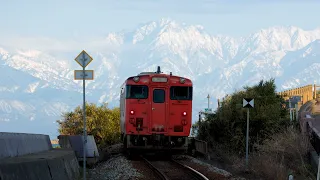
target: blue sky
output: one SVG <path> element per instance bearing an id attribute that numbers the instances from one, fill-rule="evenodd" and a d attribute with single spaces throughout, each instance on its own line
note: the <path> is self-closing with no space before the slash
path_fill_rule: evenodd
<path id="1" fill-rule="evenodd" d="M 108 32 L 115 31 L 119 31 L 123 29 L 135 29 L 139 24 L 157 20 L 163 17 L 168 17 L 180 22 L 185 22 L 189 24 L 202 24 L 208 32 L 214 34 L 226 34 L 234 36 L 242 36 L 266 27 L 277 25 L 289 25 L 298 26 L 306 30 L 315 28 L 320 26 L 320 22 L 318 18 L 320 15 L 320 1 L 297 1 L 293 0 L 277 1 L 261 1 L 246 0 L 236 1 L 226 0 L 222 1 L 210 0 L 177 0 L 173 1 L 167 0 L 163 1 L 149 0 L 120 0 L 116 1 L 106 0 L 80 1 L 70 0 L 66 1 L 58 0 L 52 1 L 31 0 L 27 1 L 6 1 L 1 3 L 0 10 L 0 16 L 3 20 L 0 24 L 0 40 L 2 44 L 12 37 L 45 37 L 63 40 L 67 39 L 74 40 L 88 39 L 99 36 L 106 36 Z"/>

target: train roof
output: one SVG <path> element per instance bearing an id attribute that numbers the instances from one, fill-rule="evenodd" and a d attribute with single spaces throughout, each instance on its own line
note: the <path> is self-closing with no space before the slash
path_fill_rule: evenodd
<path id="1" fill-rule="evenodd" d="M 138 77 L 147 76 L 151 77 L 158 76 L 159 76 L 159 75 L 163 77 L 166 77 L 171 78 L 169 77 L 173 78 L 171 77 L 179 78 L 183 78 L 187 80 L 191 81 L 190 79 L 185 77 L 172 75 L 168 74 L 160 73 L 161 74 L 154 73 L 156 74 L 139 74 L 136 76 L 132 76 L 127 78 L 126 80 L 128 80 L 138 76 Z"/>
<path id="2" fill-rule="evenodd" d="M 185 77 L 172 75 L 172 72 L 169 73 L 171 74 L 165 74 L 160 71 L 160 66 L 158 66 L 157 72 L 142 72 L 135 76 L 128 77 L 124 83 L 125 84 L 129 81 L 135 77 L 146 77 L 146 76 L 150 77 L 159 76 L 159 75 L 163 77 L 167 77 L 169 79 L 174 78 L 181 79 L 179 78 L 184 78 L 186 80 L 186 84 L 191 85 L 192 85 L 192 81 L 188 78 Z"/>

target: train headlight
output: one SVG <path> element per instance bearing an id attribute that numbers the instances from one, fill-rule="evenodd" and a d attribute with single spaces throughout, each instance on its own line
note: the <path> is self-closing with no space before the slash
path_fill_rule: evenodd
<path id="1" fill-rule="evenodd" d="M 133 109 L 132 111 L 131 109 L 130 114 L 133 115 L 134 113 Z"/>
<path id="2" fill-rule="evenodd" d="M 138 82 L 139 81 L 139 77 L 137 76 L 133 78 L 134 83 L 135 82 Z"/>
<path id="3" fill-rule="evenodd" d="M 181 84 L 185 83 L 186 79 L 184 78 L 180 78 L 180 83 L 183 83 Z"/>
<path id="4" fill-rule="evenodd" d="M 184 111 L 182 114 L 184 116 L 188 115 L 186 114 L 188 113 Z"/>

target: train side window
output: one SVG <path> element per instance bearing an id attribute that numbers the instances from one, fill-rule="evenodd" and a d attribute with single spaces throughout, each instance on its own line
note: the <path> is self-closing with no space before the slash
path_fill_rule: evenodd
<path id="1" fill-rule="evenodd" d="M 154 89 L 153 94 L 153 102 L 156 103 L 164 103 L 165 101 L 165 91 L 162 89 Z"/>
<path id="2" fill-rule="evenodd" d="M 148 87 L 143 85 L 127 85 L 126 88 L 126 98 L 129 99 L 147 99 L 148 97 Z"/>
<path id="3" fill-rule="evenodd" d="M 173 100 L 192 100 L 192 87 L 180 86 L 172 86 L 170 89 L 170 99 Z"/>

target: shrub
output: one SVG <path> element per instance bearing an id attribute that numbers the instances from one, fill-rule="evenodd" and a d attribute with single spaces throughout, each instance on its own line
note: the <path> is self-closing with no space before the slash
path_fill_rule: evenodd
<path id="1" fill-rule="evenodd" d="M 120 141 L 120 108 L 109 109 L 106 104 L 100 106 L 96 106 L 96 105 L 92 103 L 90 104 L 86 104 L 86 119 L 87 135 L 93 135 L 97 144 L 100 148 L 104 147 L 108 145 L 116 143 Z M 68 112 L 63 113 L 62 120 L 58 120 L 59 126 L 59 133 L 62 135 L 83 135 L 83 113 L 82 109 L 79 105 L 74 111 Z"/>
<path id="2" fill-rule="evenodd" d="M 284 101 L 276 92 L 276 87 L 273 79 L 266 81 L 261 81 L 256 85 L 252 87 L 245 87 L 243 91 L 239 91 L 225 97 L 220 106 L 212 115 L 207 115 L 205 118 L 206 120 L 200 124 L 196 123 L 192 128 L 199 132 L 197 137 L 210 143 L 225 143 L 228 148 L 241 155 L 245 154 L 245 143 L 247 120 L 247 109 L 241 107 L 243 98 L 255 98 L 255 103 L 254 108 L 250 109 L 250 129 L 249 133 L 250 139 L 250 149 L 252 149 L 254 143 L 260 143 L 269 137 L 270 134 L 276 133 L 290 124 L 288 111 L 283 107 Z"/>

